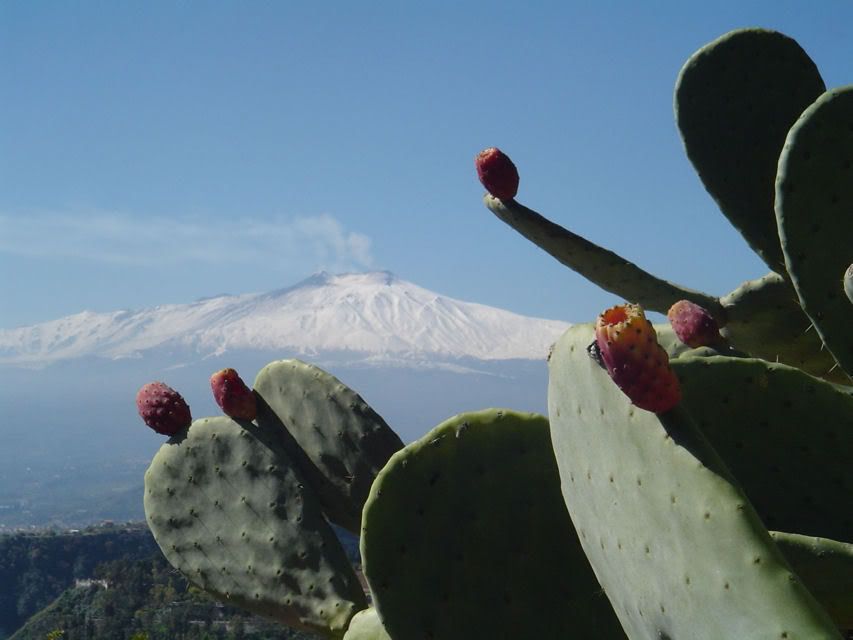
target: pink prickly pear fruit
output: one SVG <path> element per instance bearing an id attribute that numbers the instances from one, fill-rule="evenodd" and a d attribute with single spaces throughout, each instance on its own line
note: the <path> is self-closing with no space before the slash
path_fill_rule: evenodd
<path id="1" fill-rule="evenodd" d="M 175 390 L 161 382 L 152 382 L 144 385 L 139 389 L 136 398 L 137 409 L 145 424 L 158 433 L 171 436 L 189 426 L 192 421 L 190 409 L 181 395 Z"/>
<path id="2" fill-rule="evenodd" d="M 516 167 L 509 157 L 495 147 L 482 150 L 475 158 L 475 165 L 479 180 L 491 195 L 501 200 L 512 200 L 518 192 L 519 175 Z"/>
<path id="3" fill-rule="evenodd" d="M 853 302 L 853 263 L 847 269 L 843 281 L 843 285 L 845 293 L 852 304 Z"/>
<path id="4" fill-rule="evenodd" d="M 675 407 L 681 400 L 680 384 L 669 364 L 668 355 L 658 343 L 656 333 L 639 305 L 626 304 L 615 306 L 603 312 L 596 321 L 595 334 L 600 356 L 611 378 L 636 407 L 656 413 L 663 413 Z"/>
<path id="5" fill-rule="evenodd" d="M 234 419 L 253 420 L 257 414 L 257 403 L 254 393 L 242 380 L 236 371 L 230 367 L 216 372 L 210 378 L 211 388 L 216 402 L 226 415 Z"/>
<path id="6" fill-rule="evenodd" d="M 668 318 L 675 333 L 681 342 L 693 348 L 704 346 L 712 346 L 722 341 L 717 322 L 709 312 L 701 306 L 686 300 L 680 300 L 671 306 L 667 313 Z"/>

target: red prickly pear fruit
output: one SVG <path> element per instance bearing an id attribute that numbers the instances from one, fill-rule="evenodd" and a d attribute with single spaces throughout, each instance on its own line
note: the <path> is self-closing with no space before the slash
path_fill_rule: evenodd
<path id="1" fill-rule="evenodd" d="M 693 348 L 705 346 L 713 346 L 722 340 L 717 322 L 707 310 L 691 301 L 681 300 L 671 306 L 667 313 L 668 318 L 675 333 L 681 342 Z"/>
<path id="2" fill-rule="evenodd" d="M 658 343 L 656 333 L 639 305 L 625 304 L 615 306 L 603 312 L 596 321 L 595 333 L 601 358 L 609 375 L 636 407 L 656 413 L 663 413 L 675 407 L 682 399 L 679 382 L 670 366 L 667 354 Z"/>
<path id="3" fill-rule="evenodd" d="M 178 392 L 161 382 L 152 382 L 142 386 L 137 393 L 136 400 L 138 412 L 145 424 L 158 433 L 171 436 L 189 426 L 192 420 L 189 406 Z"/>
<path id="4" fill-rule="evenodd" d="M 234 419 L 253 420 L 257 414 L 257 404 L 254 392 L 242 381 L 235 369 L 227 368 L 213 374 L 210 379 L 211 388 L 216 402 L 226 415 Z"/>
<path id="5" fill-rule="evenodd" d="M 482 150 L 475 158 L 475 164 L 479 180 L 491 195 L 501 200 L 512 200 L 518 192 L 519 175 L 516 167 L 509 157 L 495 147 Z"/>

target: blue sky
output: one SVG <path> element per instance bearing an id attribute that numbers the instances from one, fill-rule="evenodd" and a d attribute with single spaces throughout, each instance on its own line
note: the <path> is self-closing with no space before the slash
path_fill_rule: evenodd
<path id="1" fill-rule="evenodd" d="M 795 37 L 818 64 L 829 87 L 853 82 L 853 4 L 849 0 L 688 2 L 206 2 L 7 2 L 0 6 L 0 329 L 29 324 L 88 309 L 102 311 L 192 300 L 207 295 L 268 290 L 290 285 L 318 270 L 384 269 L 446 295 L 549 318 L 584 322 L 615 300 L 560 265 L 495 219 L 482 205 L 472 159 L 482 147 L 499 146 L 514 159 L 521 173 L 520 201 L 661 276 L 719 295 L 766 270 L 719 214 L 684 156 L 672 116 L 672 89 L 681 64 L 696 48 L 735 27 L 773 27 Z"/>

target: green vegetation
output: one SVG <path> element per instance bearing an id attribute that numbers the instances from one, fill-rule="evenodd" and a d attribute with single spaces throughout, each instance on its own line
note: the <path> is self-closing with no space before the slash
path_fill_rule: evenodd
<path id="1" fill-rule="evenodd" d="M 143 525 L 105 525 L 72 532 L 56 532 L 22 533 L 0 536 L 0 594 L 0 639 L 11 634 L 31 616 L 49 604 L 77 580 L 91 578 L 99 564 L 124 558 L 132 559 L 146 557 L 156 552 L 156 547 L 147 528 Z"/>
<path id="2" fill-rule="evenodd" d="M 10 640 L 144 640 L 308 640 L 314 637 L 235 610 L 214 601 L 203 593 L 192 587 L 158 553 L 146 559 L 121 559 L 99 565 L 95 572 L 93 583 L 67 589 L 51 604 L 12 636 Z"/>

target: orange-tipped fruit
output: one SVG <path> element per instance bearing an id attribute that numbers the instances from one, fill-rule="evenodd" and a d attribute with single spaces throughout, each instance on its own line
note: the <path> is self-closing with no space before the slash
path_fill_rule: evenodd
<path id="1" fill-rule="evenodd" d="M 636 407 L 657 413 L 663 413 L 675 407 L 681 400 L 680 384 L 669 364 L 668 355 L 658 343 L 656 333 L 639 305 L 625 303 L 606 310 L 597 319 L 595 333 L 601 357 L 610 376 Z"/>
<path id="2" fill-rule="evenodd" d="M 475 165 L 479 180 L 491 195 L 501 200 L 512 200 L 518 192 L 519 175 L 516 167 L 509 157 L 495 147 L 482 150 L 475 158 Z"/>
<path id="3" fill-rule="evenodd" d="M 232 418 L 242 420 L 254 420 L 257 414 L 257 403 L 253 391 L 242 381 L 235 369 L 227 368 L 213 374 L 210 379 L 211 388 L 216 402 L 225 414 Z"/>
<path id="4" fill-rule="evenodd" d="M 138 413 L 149 427 L 158 433 L 171 436 L 190 425 L 192 420 L 189 406 L 178 392 L 161 382 L 152 382 L 143 385 L 138 392 L 136 398 Z"/>
<path id="5" fill-rule="evenodd" d="M 717 322 L 711 314 L 703 307 L 687 300 L 680 300 L 671 306 L 666 314 L 674 331 L 679 340 L 690 347 L 712 346 L 722 341 Z"/>

